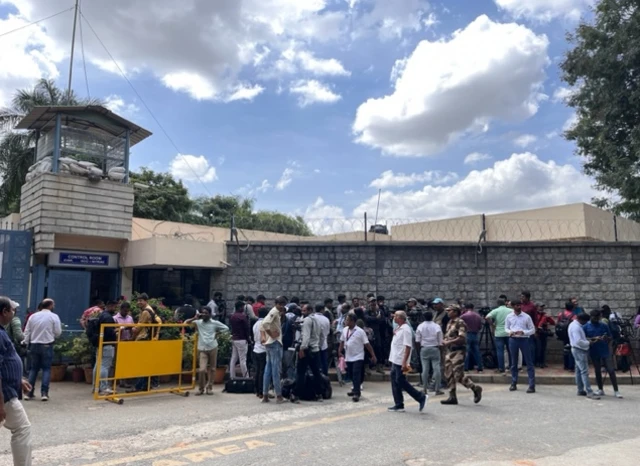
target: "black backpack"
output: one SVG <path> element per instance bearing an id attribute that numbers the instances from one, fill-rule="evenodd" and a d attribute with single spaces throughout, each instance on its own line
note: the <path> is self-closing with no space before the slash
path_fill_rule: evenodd
<path id="1" fill-rule="evenodd" d="M 85 332 L 88 339 L 92 346 L 97 347 L 99 343 L 100 325 L 101 324 L 100 319 L 100 315 L 90 318 L 86 321 L 86 325 Z"/>
<path id="2" fill-rule="evenodd" d="M 558 320 L 555 327 L 555 333 L 558 339 L 562 340 L 566 340 L 568 336 L 568 328 L 571 323 L 573 319 L 573 314 L 569 316 L 563 313 Z"/>

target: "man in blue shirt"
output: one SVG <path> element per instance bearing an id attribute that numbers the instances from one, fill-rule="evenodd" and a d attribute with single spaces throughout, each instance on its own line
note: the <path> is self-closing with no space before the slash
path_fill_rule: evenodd
<path id="1" fill-rule="evenodd" d="M 11 322 L 15 314 L 15 310 L 10 299 L 0 295 L 0 422 L 4 422 L 4 426 L 12 432 L 11 447 L 14 465 L 31 466 L 32 454 L 31 425 L 21 402 L 23 391 L 31 392 L 31 385 L 22 377 L 23 371 L 22 362 L 3 327 Z"/>
<path id="2" fill-rule="evenodd" d="M 583 329 L 586 336 L 591 342 L 589 353 L 595 370 L 596 380 L 599 390 L 594 393 L 598 396 L 604 396 L 602 373 L 601 369 L 603 365 L 610 377 L 614 392 L 616 398 L 623 398 L 618 389 L 617 379 L 610 355 L 609 344 L 611 340 L 611 333 L 608 325 L 601 322 L 601 310 L 593 310 L 590 314 L 590 322 L 584 325 Z"/>

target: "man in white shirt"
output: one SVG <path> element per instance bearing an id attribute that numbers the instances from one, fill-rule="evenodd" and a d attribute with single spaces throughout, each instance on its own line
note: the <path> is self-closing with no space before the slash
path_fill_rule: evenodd
<path id="1" fill-rule="evenodd" d="M 417 329 L 415 335 L 416 346 L 419 351 L 423 369 L 422 376 L 423 391 L 426 394 L 428 390 L 428 377 L 431 370 L 433 371 L 434 386 L 436 391 L 436 395 L 442 395 L 445 393 L 441 391 L 441 348 L 443 344 L 443 334 L 441 326 L 433 322 L 433 312 L 429 310 L 423 314 L 425 321 L 420 324 Z"/>
<path id="2" fill-rule="evenodd" d="M 578 396 L 585 396 L 590 399 L 598 400 L 601 398 L 595 395 L 591 387 L 589 379 L 589 354 L 590 342 L 586 337 L 583 327 L 590 319 L 589 314 L 583 313 L 577 315 L 577 319 L 572 321 L 568 328 L 568 334 L 572 352 L 575 362 L 575 374 Z"/>
<path id="3" fill-rule="evenodd" d="M 259 310 L 259 320 L 254 324 L 252 329 L 254 342 L 254 346 L 253 350 L 255 363 L 255 374 L 254 378 L 256 394 L 258 398 L 262 399 L 263 395 L 263 382 L 266 363 L 266 349 L 262 342 L 263 337 L 262 332 L 262 322 L 268 313 L 268 309 L 266 306 Z"/>
<path id="4" fill-rule="evenodd" d="M 364 330 L 356 325 L 357 318 L 354 313 L 348 313 L 345 319 L 345 327 L 342 332 L 338 354 L 342 355 L 343 349 L 345 352 L 345 360 L 347 364 L 347 373 L 349 377 L 353 382 L 353 388 L 347 395 L 352 397 L 353 402 L 358 402 L 361 396 L 362 376 L 364 365 L 365 356 L 364 349 L 366 348 L 369 353 L 371 360 L 375 365 L 377 361 L 374 350 L 371 346 Z"/>
<path id="5" fill-rule="evenodd" d="M 527 366 L 528 381 L 529 387 L 526 393 L 535 393 L 535 371 L 530 349 L 530 336 L 535 333 L 535 327 L 531 318 L 528 314 L 522 312 L 520 301 L 512 301 L 513 313 L 508 315 L 505 321 L 505 331 L 509 336 L 509 345 L 511 356 L 511 368 L 512 382 L 509 390 L 513 391 L 517 390 L 518 376 L 518 352 L 521 351 L 523 363 Z"/>
<path id="6" fill-rule="evenodd" d="M 25 396 L 25 400 L 30 400 L 34 398 L 35 385 L 38 373 L 42 369 L 41 394 L 41 401 L 48 401 L 51 367 L 53 360 L 53 346 L 56 338 L 60 336 L 62 332 L 61 322 L 58 316 L 52 312 L 56 303 L 51 299 L 45 299 L 42 303 L 42 310 L 32 315 L 27 322 L 24 334 L 25 342 L 29 349 L 29 353 L 31 364 L 29 375 L 29 382 L 32 391 Z"/>
<path id="7" fill-rule="evenodd" d="M 392 365 L 391 372 L 392 391 L 395 405 L 387 409 L 391 412 L 404 412 L 404 402 L 403 391 L 406 391 L 413 399 L 419 403 L 419 411 L 422 412 L 426 404 L 428 399 L 427 395 L 416 390 L 406 379 L 405 374 L 410 371 L 409 361 L 413 344 L 413 333 L 410 327 L 407 323 L 407 314 L 403 311 L 396 311 L 394 315 L 394 320 L 397 325 L 395 330 L 391 345 L 389 360 Z"/>
<path id="8" fill-rule="evenodd" d="M 322 329 L 322 337 L 320 343 L 320 363 L 321 371 L 323 374 L 328 376 L 328 365 L 329 360 L 328 357 L 329 339 L 331 336 L 331 321 L 321 312 L 327 308 L 325 306 L 321 309 L 316 308 L 315 317 L 316 321 Z"/>

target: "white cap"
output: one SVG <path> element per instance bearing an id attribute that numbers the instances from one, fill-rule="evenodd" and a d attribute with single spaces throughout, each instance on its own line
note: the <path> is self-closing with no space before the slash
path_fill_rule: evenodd
<path id="1" fill-rule="evenodd" d="M 20 306 L 20 304 L 12 300 L 10 300 L 12 308 L 15 309 L 19 308 Z"/>

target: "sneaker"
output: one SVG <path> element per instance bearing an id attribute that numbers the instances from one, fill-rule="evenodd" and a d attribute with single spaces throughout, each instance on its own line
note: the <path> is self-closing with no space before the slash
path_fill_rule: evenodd
<path id="1" fill-rule="evenodd" d="M 615 391 L 614 396 L 619 399 L 623 399 L 623 397 L 619 391 Z"/>
<path id="2" fill-rule="evenodd" d="M 428 395 L 425 394 L 419 403 L 419 412 L 423 412 L 424 409 L 427 403 L 429 398 Z"/>
<path id="3" fill-rule="evenodd" d="M 596 390 L 595 392 L 594 390 L 594 395 L 599 396 L 605 396 L 605 394 L 603 390 Z"/>
<path id="4" fill-rule="evenodd" d="M 293 395 L 290 398 L 290 402 L 296 404 L 300 404 L 300 402 L 299 398 Z"/>
<path id="5" fill-rule="evenodd" d="M 445 395 L 445 392 L 444 392 L 440 390 L 436 392 L 435 395 L 436 396 L 441 396 Z"/>
<path id="6" fill-rule="evenodd" d="M 514 384 L 513 384 L 509 387 L 509 391 L 513 391 L 512 392 L 517 390 L 517 386 Z"/>
<path id="7" fill-rule="evenodd" d="M 585 393 L 585 395 L 588 399 L 595 400 L 600 400 L 600 396 L 596 395 L 596 394 L 592 392 L 590 393 Z"/>
<path id="8" fill-rule="evenodd" d="M 42 402 L 46 402 L 49 401 L 49 398 L 47 394 L 45 394 L 41 396 L 41 400 Z"/>
<path id="9" fill-rule="evenodd" d="M 352 397 L 354 396 L 354 392 L 352 391 L 348 392 L 347 395 L 348 397 Z"/>
<path id="10" fill-rule="evenodd" d="M 99 395 L 102 396 L 108 396 L 113 394 L 114 393 L 113 390 L 109 389 L 106 389 L 102 391 L 99 391 Z"/>
<path id="11" fill-rule="evenodd" d="M 526 392 L 526 393 L 531 394 L 536 393 L 535 387 L 529 387 Z"/>
<path id="12" fill-rule="evenodd" d="M 268 396 L 264 396 L 261 401 L 261 403 L 269 403 L 270 401 L 270 400 Z"/>
<path id="13" fill-rule="evenodd" d="M 585 391 L 578 391 L 577 394 L 577 396 L 588 396 L 589 394 Z M 593 396 L 593 392 L 591 392 L 592 397 Z"/>
<path id="14" fill-rule="evenodd" d="M 394 406 L 387 408 L 388 413 L 389 412 L 394 412 L 401 413 L 405 412 L 405 411 L 404 407 Z"/>
<path id="15" fill-rule="evenodd" d="M 195 394 L 195 396 L 202 396 L 204 394 L 204 390 L 198 390 Z"/>
<path id="16" fill-rule="evenodd" d="M 358 395 L 352 397 L 353 402 L 359 402 L 360 398 L 360 396 L 356 396 Z"/>
<path id="17" fill-rule="evenodd" d="M 26 401 L 30 401 L 34 399 L 34 396 L 30 394 L 26 394 L 28 395 L 24 395 L 23 400 Z"/>
<path id="18" fill-rule="evenodd" d="M 285 403 L 286 400 L 281 396 L 278 396 L 276 400 L 276 404 L 281 404 Z"/>
<path id="19" fill-rule="evenodd" d="M 213 389 L 212 388 L 208 388 L 206 391 L 206 395 L 210 396 L 214 395 Z"/>

